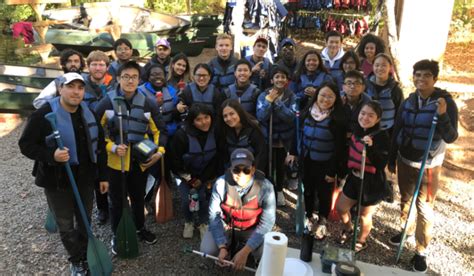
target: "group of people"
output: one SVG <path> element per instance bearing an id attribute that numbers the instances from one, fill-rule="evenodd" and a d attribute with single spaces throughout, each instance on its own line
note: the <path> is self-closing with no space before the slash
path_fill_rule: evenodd
<path id="1" fill-rule="evenodd" d="M 149 175 L 166 178 L 178 186 L 184 220 L 183 238 L 192 238 L 195 228 L 199 229 L 202 251 L 222 259 L 232 258 L 235 269 L 243 269 L 251 252 L 257 262 L 261 253 L 264 235 L 274 227 L 277 207 L 285 206 L 284 186 L 296 191 L 298 183 L 287 174 L 287 167 L 297 167 L 304 187 L 307 229 L 318 240 L 328 235 L 328 220 L 334 186 L 343 188 L 337 204 L 344 227 L 339 239 L 342 244 L 353 235 L 350 210 L 358 201 L 362 181 L 361 231 L 357 239 L 356 252 L 366 249 L 376 206 L 392 191 L 385 170 L 394 173 L 398 170 L 398 183 L 401 195 L 401 221 L 406 218 L 433 117 L 437 114 L 439 120 L 431 147 L 420 193 L 417 199 L 416 250 L 413 261 L 415 271 L 426 271 L 426 249 L 432 236 L 433 208 L 446 146 L 457 139 L 457 108 L 449 93 L 435 87 L 439 72 L 438 62 L 430 60 L 417 61 L 413 68 L 413 78 L 416 89 L 406 100 L 393 75 L 393 62 L 379 37 L 370 34 L 363 37 L 356 51 L 343 51 L 343 35 L 331 30 L 326 36 L 326 47 L 320 52 L 310 49 L 299 62 L 295 54 L 296 43 L 289 37 L 280 42 L 278 61 L 273 64 L 265 55 L 268 48 L 268 38 L 257 37 L 251 55 L 239 60 L 234 57 L 232 36 L 221 34 L 216 39 L 217 56 L 206 63 L 199 63 L 191 70 L 188 58 L 183 53 L 170 57 L 172 45 L 164 38 L 156 42 L 156 52 L 144 68 L 132 60 L 132 45 L 127 39 L 118 39 L 113 46 L 117 59 L 112 63 L 104 52 L 94 51 L 85 59 L 75 50 L 64 50 L 60 60 L 65 74 L 46 87 L 34 102 L 37 111 L 32 114 L 19 141 L 22 153 L 35 161 L 36 184 L 44 188 L 49 207 L 55 217 L 63 243 L 69 254 L 72 271 L 79 275 L 87 270 L 86 256 L 87 237 L 84 225 L 74 226 L 74 217 L 77 211 L 62 163 L 70 163 L 90 220 L 95 189 L 99 224 L 105 224 L 109 216 L 113 234 L 112 253 L 116 254 L 116 230 L 122 214 L 123 193 L 128 194 L 139 239 L 149 244 L 157 242 L 156 236 L 145 228 L 145 188 Z M 61 151 L 52 141 L 51 129 L 43 115 L 52 111 L 57 114 L 59 130 L 67 147 Z M 158 149 L 143 159 L 136 146 L 148 138 Z M 157 162 L 165 162 L 165 175 L 161 175 Z M 391 244 L 400 243 L 400 234 L 390 239 Z M 362 163 L 363 148 L 367 153 L 365 167 Z M 126 193 L 122 192 L 122 176 L 126 183 Z M 408 235 L 415 233 L 415 227 L 410 227 Z"/>

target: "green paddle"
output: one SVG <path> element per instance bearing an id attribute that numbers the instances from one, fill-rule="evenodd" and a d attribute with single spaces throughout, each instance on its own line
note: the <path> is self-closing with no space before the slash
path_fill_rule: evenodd
<path id="1" fill-rule="evenodd" d="M 88 238 L 87 255 L 87 261 L 91 275 L 111 275 L 113 270 L 112 263 L 106 247 L 103 243 L 94 237 L 88 220 L 87 215 L 76 184 L 69 162 L 65 163 L 65 168 L 72 188 L 76 203 L 79 208 L 82 220 L 87 231 Z M 52 112 L 45 115 L 45 119 L 47 119 L 51 125 L 59 149 L 64 149 L 63 143 L 56 125 L 56 113 Z"/>
<path id="2" fill-rule="evenodd" d="M 48 211 L 46 219 L 44 226 L 48 233 L 56 233 L 57 231 L 57 227 L 55 219 L 53 214 L 51 210 L 52 209 L 48 209 Z"/>
<path id="3" fill-rule="evenodd" d="M 122 192 L 122 204 L 123 206 L 121 219 L 120 220 L 116 231 L 118 256 L 122 258 L 134 258 L 138 256 L 138 242 L 135 225 L 127 198 L 125 173 L 124 162 L 124 157 L 120 157 L 121 165 L 121 170 L 122 176 L 121 180 Z M 123 135 L 123 118 L 122 107 L 125 103 L 125 99 L 122 97 L 115 97 L 114 100 L 117 106 L 115 106 L 119 122 L 120 144 L 123 144 L 124 140 Z"/>

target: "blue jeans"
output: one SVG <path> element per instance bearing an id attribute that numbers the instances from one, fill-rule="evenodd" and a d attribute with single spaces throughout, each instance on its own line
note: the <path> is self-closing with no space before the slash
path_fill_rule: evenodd
<path id="1" fill-rule="evenodd" d="M 189 197 L 191 186 L 185 181 L 181 179 L 177 178 L 177 183 L 181 198 L 181 203 L 182 211 L 184 215 L 186 222 L 193 222 L 193 213 L 189 209 Z M 208 224 L 208 202 L 206 198 L 206 188 L 203 183 L 197 190 L 199 197 L 199 208 L 198 213 L 199 219 L 198 224 Z"/>

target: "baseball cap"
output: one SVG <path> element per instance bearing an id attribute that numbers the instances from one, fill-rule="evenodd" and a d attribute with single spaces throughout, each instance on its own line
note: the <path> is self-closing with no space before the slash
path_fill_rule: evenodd
<path id="1" fill-rule="evenodd" d="M 285 39 L 281 40 L 279 47 L 282 48 L 287 45 L 290 45 L 294 47 L 296 46 L 296 44 L 293 39 L 289 38 L 283 38 Z"/>
<path id="2" fill-rule="evenodd" d="M 254 43 L 254 47 L 257 42 L 262 42 L 266 44 L 267 46 L 269 43 L 267 38 L 263 36 L 259 36 L 259 38 L 258 36 Z"/>
<path id="3" fill-rule="evenodd" d="M 170 44 L 168 40 L 164 38 L 160 38 L 160 40 L 159 38 L 155 44 L 155 47 L 162 46 L 167 47 L 165 48 L 170 48 Z"/>
<path id="4" fill-rule="evenodd" d="M 239 148 L 234 150 L 231 154 L 231 159 L 230 157 L 231 164 L 231 168 L 233 168 L 237 166 L 242 165 L 249 167 L 253 166 L 254 161 L 254 157 L 252 153 L 248 150 L 244 148 Z"/>
<path id="5" fill-rule="evenodd" d="M 85 84 L 84 78 L 79 74 L 74 72 L 68 72 L 70 73 L 66 73 L 60 77 L 59 81 L 59 85 L 62 86 L 62 85 L 71 83 L 72 81 L 79 80 Z"/>

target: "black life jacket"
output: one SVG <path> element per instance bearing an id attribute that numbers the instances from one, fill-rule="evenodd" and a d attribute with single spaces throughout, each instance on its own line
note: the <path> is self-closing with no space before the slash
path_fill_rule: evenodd
<path id="1" fill-rule="evenodd" d="M 187 168 L 193 173 L 191 174 L 200 175 L 206 167 L 216 155 L 217 151 L 216 143 L 214 135 L 214 131 L 212 128 L 207 134 L 207 140 L 203 149 L 200 144 L 198 139 L 194 136 L 187 134 L 188 140 L 188 152 L 183 155 L 182 159 L 186 168 Z"/>

